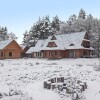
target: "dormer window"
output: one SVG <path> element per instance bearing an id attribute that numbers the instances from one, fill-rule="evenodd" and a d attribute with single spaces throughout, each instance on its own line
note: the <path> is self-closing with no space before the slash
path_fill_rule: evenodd
<path id="1" fill-rule="evenodd" d="M 90 46 L 90 42 L 88 41 L 84 41 L 82 42 L 82 46 L 83 46 L 87 48 L 91 47 Z"/>
<path id="2" fill-rule="evenodd" d="M 74 46 L 74 44 L 72 43 L 68 46 Z"/>
<path id="3" fill-rule="evenodd" d="M 47 46 L 48 47 L 57 47 L 56 43 L 54 42 L 49 42 Z"/>

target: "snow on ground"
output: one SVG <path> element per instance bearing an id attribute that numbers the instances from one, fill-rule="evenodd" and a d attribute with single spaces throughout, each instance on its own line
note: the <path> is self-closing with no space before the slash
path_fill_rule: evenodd
<path id="1" fill-rule="evenodd" d="M 83 94 L 83 100 L 99 100 L 100 98 L 100 72 L 94 70 L 94 67 L 99 64 L 98 60 L 96 59 L 86 59 L 82 58 L 84 59 L 64 59 L 56 60 L 38 59 L 18 59 L 14 60 L 10 59 L 4 60 L 0 60 L 0 93 L 8 93 L 11 89 L 16 90 L 20 90 L 26 93 L 26 91 L 29 95 L 29 96 L 33 97 L 33 100 L 71 100 L 70 96 L 64 97 L 60 95 L 56 92 L 51 90 L 47 90 L 43 89 L 43 81 L 46 80 L 50 79 L 51 77 L 60 76 L 68 77 L 69 76 L 76 77 L 76 78 L 87 82 L 88 88 Z"/>

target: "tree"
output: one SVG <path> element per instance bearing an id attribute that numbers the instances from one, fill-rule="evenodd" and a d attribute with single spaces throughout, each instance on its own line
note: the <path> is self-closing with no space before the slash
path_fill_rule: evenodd
<path id="1" fill-rule="evenodd" d="M 15 34 L 11 32 L 12 33 L 8 33 L 8 36 L 7 36 L 9 40 L 12 39 L 16 40 L 17 39 L 18 39 Z"/>
<path id="2" fill-rule="evenodd" d="M 96 49 L 97 53 L 96 51 L 98 58 L 100 58 L 100 27 L 98 30 L 98 36 L 97 40 L 95 44 L 96 45 Z"/>
<path id="3" fill-rule="evenodd" d="M 7 27 L 0 27 L 0 41 L 6 40 L 9 39 L 17 39 L 16 35 L 15 34 L 11 32 L 12 33 L 8 33 Z"/>
<path id="4" fill-rule="evenodd" d="M 86 15 L 85 11 L 82 9 L 81 9 L 79 13 L 79 14 L 78 18 L 83 19 L 85 19 Z"/>
<path id="5" fill-rule="evenodd" d="M 95 66 L 95 70 L 98 71 L 100 71 L 100 28 L 98 28 L 98 37 L 95 43 L 94 44 L 95 49 L 97 57 L 98 57 L 99 65 L 97 66 Z"/>
<path id="6" fill-rule="evenodd" d="M 23 42 L 23 44 L 30 46 L 35 46 L 35 45 L 39 38 L 40 39 L 47 39 L 49 35 L 50 36 L 53 32 L 53 28 L 52 30 L 51 24 L 49 18 L 49 16 L 46 16 L 42 18 L 39 17 L 39 20 L 34 24 L 33 25 L 29 31 L 29 32 L 26 31 L 24 35 Z"/>
<path id="7" fill-rule="evenodd" d="M 86 30 L 88 31 L 92 31 L 93 21 L 93 16 L 90 14 L 89 14 L 86 19 Z"/>
<path id="8" fill-rule="evenodd" d="M 8 39 L 7 38 L 7 28 L 5 27 L 6 28 L 2 27 L 0 29 L 0 41 Z"/>
<path id="9" fill-rule="evenodd" d="M 28 45 L 28 31 L 26 30 L 24 34 L 22 35 L 24 35 L 23 39 L 23 43 L 24 45 Z"/>
<path id="10" fill-rule="evenodd" d="M 66 22 L 61 22 L 60 25 L 60 29 L 58 33 L 59 34 L 63 34 L 67 33 L 67 26 Z"/>
<path id="11" fill-rule="evenodd" d="M 57 14 L 54 18 L 53 16 L 53 19 L 51 23 L 51 27 L 54 29 L 56 30 L 54 31 L 59 31 L 60 29 L 60 22 L 61 22 L 58 17 Z"/>
<path id="12" fill-rule="evenodd" d="M 39 29 L 40 37 L 38 38 L 42 39 L 45 39 L 49 37 L 47 36 L 50 36 L 53 32 L 52 28 L 50 23 L 49 16 L 45 16 L 45 18 L 44 16 L 40 22 L 40 31 Z"/>
<path id="13" fill-rule="evenodd" d="M 74 14 L 70 16 L 69 19 L 72 23 L 76 21 L 77 20 L 77 16 Z"/>

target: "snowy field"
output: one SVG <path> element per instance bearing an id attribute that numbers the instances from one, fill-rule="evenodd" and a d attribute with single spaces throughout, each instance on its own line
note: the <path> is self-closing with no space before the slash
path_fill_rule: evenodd
<path id="1" fill-rule="evenodd" d="M 33 100 L 70 100 L 72 99 L 68 96 L 63 96 L 58 94 L 57 92 L 50 90 L 43 89 L 43 84 L 44 80 L 47 80 L 51 78 L 51 77 L 62 76 L 66 77 L 69 75 L 76 78 L 87 82 L 88 88 L 83 93 L 83 100 L 100 100 L 100 72 L 94 70 L 94 66 L 95 68 L 99 63 L 98 59 L 86 59 L 82 58 L 84 59 L 66 59 L 56 60 L 38 59 L 27 59 L 7 60 L 0 60 L 0 93 L 4 93 L 8 94 L 10 90 L 21 91 L 24 93 L 26 93 L 30 96 L 33 97 Z M 5 100 L 4 98 L 0 100 Z M 10 98 L 9 100 L 11 100 Z"/>

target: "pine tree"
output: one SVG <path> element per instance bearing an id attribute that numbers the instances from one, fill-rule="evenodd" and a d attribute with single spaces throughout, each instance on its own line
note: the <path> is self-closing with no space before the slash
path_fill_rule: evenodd
<path id="1" fill-rule="evenodd" d="M 23 39 L 23 43 L 24 45 L 28 45 L 28 31 L 26 30 L 24 34 L 22 35 L 24 35 Z"/>
<path id="2" fill-rule="evenodd" d="M 82 9 L 81 9 L 79 13 L 79 14 L 78 18 L 83 19 L 85 19 L 86 15 L 85 11 Z"/>
<path id="3" fill-rule="evenodd" d="M 48 36 L 52 34 L 52 30 L 49 18 L 49 16 L 45 16 L 45 18 L 44 16 L 40 23 L 40 31 L 39 29 L 40 37 L 38 38 L 42 39 L 44 39 L 48 38 Z"/>
<path id="4" fill-rule="evenodd" d="M 8 35 L 7 27 L 5 27 L 3 31 L 4 36 L 4 40 L 8 38 L 7 33 Z"/>
<path id="5" fill-rule="evenodd" d="M 98 38 L 95 44 L 96 46 L 97 51 L 96 49 L 97 53 L 96 51 L 98 58 L 100 58 L 100 27 L 98 30 Z"/>
<path id="6" fill-rule="evenodd" d="M 15 34 L 11 32 L 12 33 L 8 33 L 7 27 L 0 27 L 0 41 L 6 40 L 9 39 L 9 40 L 12 39 L 17 39 L 16 35 Z"/>
<path id="7" fill-rule="evenodd" d="M 9 39 L 14 39 L 14 40 L 18 39 L 15 34 L 11 32 L 12 33 L 8 33 L 7 38 L 7 39 L 11 40 Z"/>
<path id="8" fill-rule="evenodd" d="M 4 28 L 2 26 L 0 29 L 0 41 L 4 40 L 4 36 L 3 31 L 4 33 Z"/>
<path id="9" fill-rule="evenodd" d="M 93 16 L 90 14 L 89 14 L 86 19 L 86 29 L 87 31 L 91 31 L 92 30 L 93 20 Z"/>
<path id="10" fill-rule="evenodd" d="M 60 29 L 60 22 L 61 22 L 58 17 L 57 14 L 54 18 L 53 16 L 53 21 L 51 22 L 51 26 L 55 31 L 59 31 Z"/>

